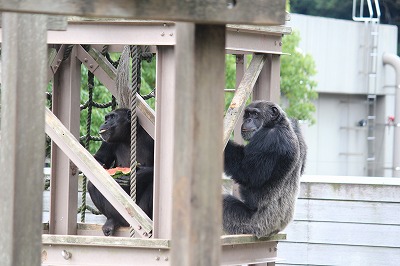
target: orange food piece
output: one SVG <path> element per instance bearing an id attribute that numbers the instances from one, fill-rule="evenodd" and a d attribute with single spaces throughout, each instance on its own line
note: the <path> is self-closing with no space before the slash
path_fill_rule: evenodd
<path id="1" fill-rule="evenodd" d="M 120 174 L 125 175 L 130 173 L 130 168 L 126 167 L 117 167 L 115 168 L 107 169 L 107 172 L 112 176 L 117 175 L 115 174 Z"/>

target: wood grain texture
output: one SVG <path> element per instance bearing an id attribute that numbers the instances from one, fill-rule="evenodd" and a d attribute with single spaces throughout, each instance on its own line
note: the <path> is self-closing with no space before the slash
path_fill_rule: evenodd
<path id="1" fill-rule="evenodd" d="M 98 78 L 117 99 L 119 102 L 118 95 L 116 89 L 116 85 L 115 81 L 116 77 L 116 70 L 106 58 L 97 50 L 93 48 L 90 48 L 89 51 L 85 51 L 82 46 L 78 45 L 78 51 L 77 56 L 82 63 Z M 137 115 L 140 123 L 149 135 L 154 139 L 155 133 L 155 113 L 142 97 L 137 93 L 137 103 L 138 111 Z"/>
<path id="2" fill-rule="evenodd" d="M 154 238 L 166 238 L 171 239 L 172 221 L 172 200 L 173 170 L 173 156 L 174 142 L 172 141 L 174 133 L 174 115 L 175 97 L 174 93 L 175 83 L 175 50 L 173 46 L 158 46 L 156 56 L 156 106 L 155 108 L 157 112 L 156 117 L 155 161 L 154 174 L 154 209 L 153 213 L 154 229 Z"/>
<path id="3" fill-rule="evenodd" d="M 67 29 L 67 17 L 63 16 L 47 16 L 47 30 L 50 30 L 63 31 Z M 2 14 L 0 14 L 0 26 L 2 22 Z"/>
<path id="4" fill-rule="evenodd" d="M 162 239 L 142 239 L 138 238 L 116 237 L 94 236 L 80 236 L 72 235 L 68 236 L 62 235 L 46 235 L 46 234 L 42 236 L 42 243 L 48 245 L 60 245 L 67 246 L 71 245 L 94 246 L 107 246 L 111 247 L 114 246 L 129 247 L 140 248 L 165 249 L 169 249 L 170 245 L 170 240 Z"/>
<path id="5" fill-rule="evenodd" d="M 46 16 L 36 16 L 24 14 L 7 13 L 3 15 L 2 71 L 1 102 L 1 124 L 0 169 L 1 173 L 0 184 L 0 225 L 2 229 L 0 245 L 0 262 L 1 266 L 24 265 L 40 265 L 41 238 L 42 226 L 41 222 L 42 210 L 43 170 L 45 149 L 44 120 L 45 92 L 47 75 L 46 62 L 47 55 L 46 34 Z"/>
<path id="6" fill-rule="evenodd" d="M 245 234 L 241 235 L 224 235 L 221 237 L 221 241 L 222 245 L 231 245 L 248 244 L 253 243 L 266 242 L 282 240 L 286 240 L 286 234 L 280 233 L 269 237 L 265 237 L 257 238 L 256 236 L 252 235 Z"/>
<path id="7" fill-rule="evenodd" d="M 51 194 L 50 199 L 50 232 L 54 234 L 76 234 L 76 225 L 77 219 L 76 212 L 78 188 L 78 169 L 71 162 L 62 150 L 52 142 L 51 149 L 51 170 L 50 181 L 51 185 L 50 190 Z M 79 61 L 76 57 L 76 48 L 71 50 L 71 56 L 62 63 L 57 58 L 55 66 L 58 70 L 53 78 L 52 111 L 74 137 L 79 138 L 80 100 L 81 65 Z"/>
<path id="8" fill-rule="evenodd" d="M 131 199 L 100 165 L 86 149 L 82 147 L 79 143 L 73 136 L 50 111 L 46 108 L 46 132 L 52 139 L 79 168 L 89 179 L 122 216 L 132 225 L 138 228 L 140 224 L 142 229 L 137 231 L 137 235 L 144 238 L 149 237 L 152 230 L 152 222 L 142 210 Z"/>
<path id="9" fill-rule="evenodd" d="M 234 128 L 242 113 L 245 107 L 246 102 L 253 90 L 253 88 L 263 67 L 267 57 L 267 55 L 263 54 L 257 54 L 252 56 L 253 58 L 248 68 L 245 72 L 243 78 L 235 92 L 235 94 L 226 112 L 224 120 L 224 128 L 223 141 L 224 145 L 226 145 Z"/>
<path id="10" fill-rule="evenodd" d="M 70 15 L 94 17 L 149 19 L 155 19 L 204 23 L 225 24 L 229 23 L 248 24 L 277 25 L 283 25 L 285 22 L 285 1 L 279 0 L 252 0 L 250 3 L 243 0 L 236 0 L 236 5 L 229 7 L 226 0 L 209 0 L 205 1 L 189 0 L 167 0 L 163 1 L 153 0 L 116 0 L 112 1 L 104 0 L 61 0 L 57 1 L 47 0 L 0 0 L 0 11 L 25 12 L 40 13 L 60 15 Z"/>
<path id="11" fill-rule="evenodd" d="M 173 140 L 174 148 L 174 161 L 173 214 L 172 241 L 172 265 L 202 265 L 206 266 L 219 265 L 220 251 L 220 242 L 222 215 L 221 178 L 223 162 L 222 157 L 222 124 L 220 119 L 223 115 L 223 102 L 225 58 L 225 26 L 212 26 L 181 23 L 177 25 L 177 34 L 176 57 L 177 62 L 176 81 L 175 103 L 174 134 Z"/>

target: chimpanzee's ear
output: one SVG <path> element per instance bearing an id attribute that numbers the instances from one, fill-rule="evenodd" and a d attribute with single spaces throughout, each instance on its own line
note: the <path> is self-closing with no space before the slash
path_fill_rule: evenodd
<path id="1" fill-rule="evenodd" d="M 131 110 L 128 110 L 127 113 L 129 121 L 131 118 Z"/>
<path id="2" fill-rule="evenodd" d="M 278 108 L 273 106 L 272 109 L 271 107 L 272 113 L 271 118 L 273 121 L 278 119 L 280 115 L 280 113 L 278 109 Z"/>

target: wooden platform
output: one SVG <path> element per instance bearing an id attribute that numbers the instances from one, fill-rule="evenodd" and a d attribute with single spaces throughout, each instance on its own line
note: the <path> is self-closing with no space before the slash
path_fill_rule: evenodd
<path id="1" fill-rule="evenodd" d="M 80 235 L 76 236 L 50 235 L 43 234 L 42 239 L 43 246 L 42 253 L 42 265 L 83 265 L 87 266 L 94 265 L 170 265 L 170 255 L 171 241 L 164 239 L 145 239 L 122 237 L 112 237 Z M 286 239 L 286 234 L 278 234 L 270 238 L 262 238 L 258 239 L 252 235 L 227 235 L 221 237 L 221 244 L 222 248 L 221 259 L 221 265 L 227 265 L 248 264 L 276 262 L 281 260 L 277 256 L 277 241 Z M 80 225 L 79 233 L 86 232 L 88 225 Z"/>
<path id="2" fill-rule="evenodd" d="M 43 192 L 43 206 L 42 265 L 128 265 L 132 265 L 133 261 L 137 265 L 170 265 L 170 255 L 171 241 L 166 239 L 154 239 L 130 238 L 130 227 L 122 227 L 118 229 L 113 237 L 105 237 L 101 228 L 107 218 L 103 215 L 95 215 L 88 211 L 85 213 L 85 223 L 77 223 L 77 235 L 53 235 L 49 234 L 49 229 L 50 191 L 47 190 Z M 284 261 L 277 257 L 277 245 L 278 241 L 286 239 L 286 234 L 278 234 L 270 238 L 257 238 L 252 235 L 225 235 L 221 236 L 221 245 L 222 249 L 221 258 L 221 265 L 254 264 Z M 230 179 L 223 179 L 223 191 L 232 191 Z M 95 206 L 87 192 L 86 199 L 88 205 Z M 81 205 L 82 193 L 80 188 L 78 199 L 78 204 L 77 209 Z M 77 214 L 77 221 L 80 221 L 81 214 Z"/>

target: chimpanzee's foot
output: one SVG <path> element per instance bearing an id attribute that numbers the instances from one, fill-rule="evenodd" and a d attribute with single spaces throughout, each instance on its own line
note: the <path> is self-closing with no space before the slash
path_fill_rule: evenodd
<path id="1" fill-rule="evenodd" d="M 117 227 L 114 220 L 111 218 L 107 218 L 106 222 L 105 223 L 102 227 L 103 234 L 106 236 L 112 236 L 117 228 Z"/>

